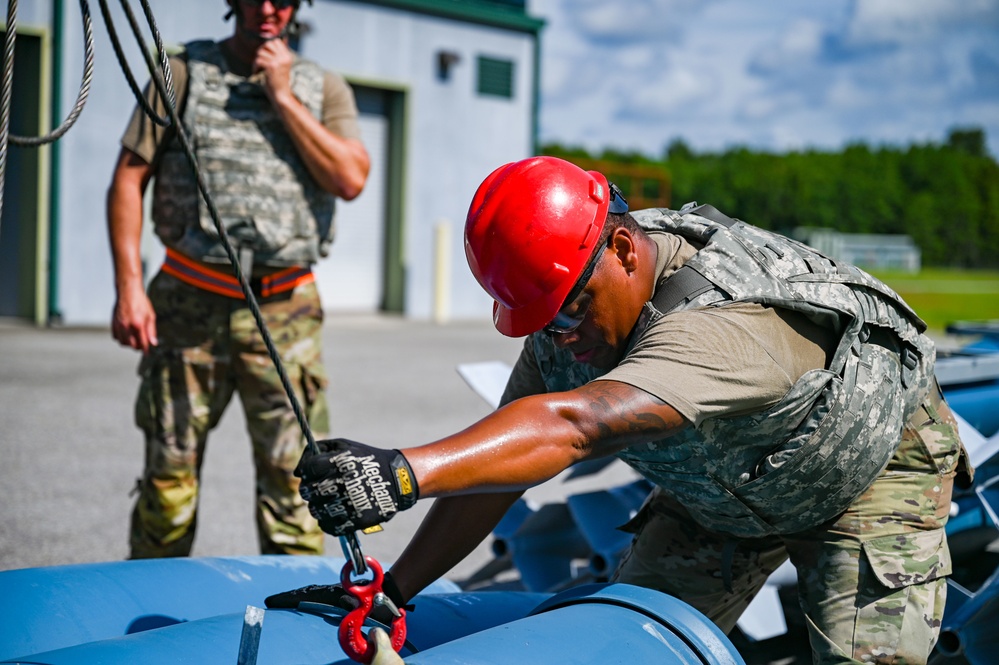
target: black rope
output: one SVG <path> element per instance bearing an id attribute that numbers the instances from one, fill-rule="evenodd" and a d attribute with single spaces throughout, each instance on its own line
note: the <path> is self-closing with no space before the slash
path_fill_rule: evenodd
<path id="1" fill-rule="evenodd" d="M 147 0 L 140 0 L 145 16 L 161 57 L 162 76 L 154 62 L 126 0 L 120 0 L 151 75 L 151 80 L 161 99 L 167 100 L 166 107 L 170 120 L 165 126 L 172 124 L 182 148 L 195 174 L 197 184 L 247 302 L 249 308 L 257 324 L 271 360 L 275 367 L 289 400 L 292 409 L 306 440 L 308 449 L 313 455 L 319 452 L 313 434 L 277 351 L 250 286 L 205 182 L 188 136 L 179 120 L 169 63 L 164 52 L 159 32 Z M 155 121 L 159 118 L 145 100 L 144 96 L 134 81 L 125 59 L 105 0 L 99 0 L 115 53 L 128 79 L 134 95 L 148 115 Z M 352 562 L 357 573 L 363 574 L 368 570 L 355 532 L 350 532 L 339 539 L 345 554 Z"/>
<path id="2" fill-rule="evenodd" d="M 241 268 L 238 257 L 229 238 L 214 201 L 209 192 L 189 139 L 180 122 L 176 107 L 176 102 L 171 76 L 165 73 L 161 76 L 147 48 L 138 25 L 125 0 L 120 0 L 152 77 L 152 81 L 161 99 L 167 100 L 166 108 L 178 140 L 194 172 L 197 184 L 247 302 L 249 308 L 257 324 L 270 358 L 274 364 L 310 451 L 315 455 L 318 451 L 313 434 L 264 320 L 258 304 L 247 279 Z M 123 70 L 129 71 L 107 5 L 107 0 L 99 0 L 104 18 L 116 52 Z M 160 35 L 147 0 L 140 0 L 151 32 L 161 54 L 163 50 Z M 138 86 L 131 86 L 137 99 L 144 98 Z M 165 69 L 169 70 L 169 62 L 161 58 Z M 129 75 L 130 82 L 135 79 Z M 142 104 L 145 109 L 149 104 Z"/>
<path id="3" fill-rule="evenodd" d="M 153 62 L 149 54 L 139 26 L 126 0 L 119 1 L 127 17 L 134 36 L 138 42 L 152 79 L 161 93 L 161 99 L 169 99 L 168 107 L 175 106 L 176 102 L 171 70 L 167 56 L 151 13 L 145 13 L 162 63 L 158 68 Z M 152 108 L 139 87 L 125 56 L 112 18 L 106 0 L 99 0 L 102 15 L 108 30 L 111 43 L 124 75 L 135 98 L 146 115 L 156 124 L 162 127 L 168 127 L 172 124 L 169 115 L 163 118 Z M 167 94 L 161 92 L 165 89 Z"/>
<path id="4" fill-rule="evenodd" d="M 205 182 L 188 136 L 180 121 L 176 107 L 176 99 L 169 59 L 148 0 L 139 0 L 159 56 L 159 67 L 152 59 L 138 23 L 127 0 L 119 0 L 150 73 L 151 80 L 161 100 L 166 100 L 167 116 L 161 116 L 151 107 L 139 87 L 125 56 L 106 0 L 99 0 L 102 15 L 108 30 L 112 46 L 133 95 L 144 112 L 154 123 L 162 127 L 172 126 L 196 177 L 196 182 L 260 333 L 311 453 L 319 453 L 314 436 L 264 320 L 257 302 Z M 85 58 L 83 78 L 77 100 L 72 111 L 57 129 L 44 136 L 29 138 L 9 135 L 10 103 L 12 85 L 16 28 L 17 0 L 8 0 L 8 15 L 2 78 L 0 82 L 0 215 L 3 207 L 3 189 L 8 141 L 20 146 L 33 147 L 58 140 L 75 123 L 86 102 L 92 81 L 94 44 L 88 0 L 80 0 L 85 40 Z M 363 574 L 367 569 L 355 532 L 340 538 L 344 551 L 351 560 L 357 573 Z"/>

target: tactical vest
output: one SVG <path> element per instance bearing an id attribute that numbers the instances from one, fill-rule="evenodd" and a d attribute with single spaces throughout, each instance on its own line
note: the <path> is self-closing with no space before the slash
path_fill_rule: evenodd
<path id="1" fill-rule="evenodd" d="M 306 168 L 261 85 L 229 71 L 219 45 L 211 41 L 197 41 L 187 44 L 189 82 L 182 119 L 208 189 L 232 243 L 243 255 L 252 250 L 254 264 L 273 266 L 308 265 L 326 255 L 333 238 L 334 196 L 319 187 Z M 207 206 L 198 189 L 194 173 L 176 136 L 164 150 L 155 178 L 152 214 L 156 232 L 165 245 L 193 258 L 209 262 L 227 263 L 228 259 Z M 315 63 L 296 58 L 291 71 L 292 90 L 314 116 L 321 119 L 324 73 Z"/>
<path id="2" fill-rule="evenodd" d="M 935 360 L 934 344 L 922 333 L 926 325 L 889 287 L 854 266 L 839 263 L 796 241 L 726 217 L 709 206 L 680 210 L 652 209 L 631 213 L 645 230 L 674 232 L 701 248 L 684 266 L 657 285 L 652 301 L 646 303 L 630 340 L 629 351 L 648 328 L 670 312 L 720 306 L 740 300 L 793 310 L 837 332 L 840 338 L 828 368 L 811 370 L 802 376 L 776 405 L 762 412 L 743 416 L 710 418 L 671 437 L 629 447 L 616 455 L 683 504 L 697 521 L 710 529 L 742 538 L 799 532 L 818 525 L 842 513 L 885 469 L 901 439 L 903 427 L 929 389 Z M 557 348 L 548 334 L 535 333 L 533 347 L 548 391 L 571 390 L 605 373 L 573 361 L 570 351 Z"/>

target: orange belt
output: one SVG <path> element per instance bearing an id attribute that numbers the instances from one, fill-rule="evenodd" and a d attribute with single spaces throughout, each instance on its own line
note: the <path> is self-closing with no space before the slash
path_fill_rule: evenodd
<path id="1" fill-rule="evenodd" d="M 246 299 L 237 278 L 232 274 L 213 270 L 195 262 L 172 249 L 167 248 L 165 261 L 161 270 L 192 286 L 231 298 Z M 300 285 L 315 282 L 315 277 L 310 268 L 292 267 L 258 278 L 250 279 L 250 285 L 255 294 L 265 298 L 291 290 Z"/>

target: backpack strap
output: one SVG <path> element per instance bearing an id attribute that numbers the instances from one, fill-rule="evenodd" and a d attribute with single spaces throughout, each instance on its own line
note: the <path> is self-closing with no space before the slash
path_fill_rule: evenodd
<path id="1" fill-rule="evenodd" d="M 690 266 L 683 266 L 661 283 L 652 297 L 651 302 L 657 311 L 663 314 L 667 313 L 683 301 L 687 299 L 691 299 L 705 292 L 714 288 L 714 284 Z"/>
<path id="2" fill-rule="evenodd" d="M 704 204 L 693 208 L 679 211 L 683 214 L 695 214 L 727 227 L 733 226 L 738 221 L 722 213 L 710 204 Z"/>

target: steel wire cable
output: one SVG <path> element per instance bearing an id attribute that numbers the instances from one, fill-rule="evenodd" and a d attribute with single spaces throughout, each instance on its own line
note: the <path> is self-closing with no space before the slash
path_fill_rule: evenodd
<path id="1" fill-rule="evenodd" d="M 80 0 L 84 38 L 84 67 L 77 99 L 72 110 L 58 127 L 45 135 L 37 137 L 27 137 L 9 134 L 9 141 L 21 147 L 35 147 L 56 141 L 64 135 L 75 123 L 82 111 L 88 98 L 93 77 L 94 59 L 94 41 L 90 11 L 87 0 Z M 16 31 L 16 11 L 18 0 L 9 0 L 8 11 L 8 21 L 3 78 L 4 82 L 4 115 L 8 112 L 13 71 L 14 51 L 12 36 Z"/>
<path id="2" fill-rule="evenodd" d="M 314 436 L 264 320 L 258 304 L 206 184 L 187 134 L 180 122 L 176 106 L 176 99 L 169 59 L 148 0 L 139 0 L 159 56 L 159 67 L 152 59 L 136 19 L 127 0 L 119 0 L 150 73 L 152 84 L 165 104 L 167 115 L 162 117 L 152 108 L 136 82 L 123 50 L 106 0 L 98 0 L 115 54 L 135 98 L 145 114 L 156 124 L 163 127 L 173 126 L 178 140 L 194 172 L 199 192 L 202 196 L 251 312 L 307 444 L 308 450 L 313 454 L 319 453 Z M 17 0 L 9 0 L 2 78 L 0 82 L 0 215 L 3 208 L 3 195 L 8 142 L 27 147 L 35 147 L 58 140 L 73 126 L 82 111 L 88 97 L 93 75 L 94 47 L 91 16 L 87 0 L 80 0 L 85 42 L 84 72 L 77 100 L 72 111 L 57 129 L 41 137 L 22 137 L 9 134 L 10 109 L 16 32 Z M 358 574 L 365 574 L 367 567 L 355 533 L 340 537 L 341 545 Z"/>
<path id="3" fill-rule="evenodd" d="M 250 309 L 261 333 L 270 358 L 275 365 L 297 420 L 306 438 L 310 452 L 318 452 L 312 432 L 269 332 L 247 278 L 241 267 L 238 256 L 229 238 L 227 231 L 208 188 L 187 134 L 180 122 L 176 106 L 176 100 L 172 84 L 172 77 L 159 71 L 146 47 L 139 26 L 127 5 L 127 0 L 121 0 L 132 29 L 148 68 L 153 75 L 151 80 L 161 99 L 167 100 L 166 109 L 176 136 L 194 172 L 198 189 L 202 196 Z M 115 51 L 124 70 L 128 69 L 106 0 L 99 0 L 104 18 L 108 25 Z M 162 51 L 160 36 L 152 13 L 148 6 L 148 0 L 141 0 L 151 33 Z M 144 97 L 137 86 L 133 86 L 133 93 L 138 98 Z M 164 67 L 169 70 L 169 63 Z"/>
<path id="4" fill-rule="evenodd" d="M 2 216 L 8 148 L 10 143 L 22 147 L 35 147 L 56 141 L 64 135 L 75 123 L 86 103 L 92 82 L 94 61 L 94 42 L 90 12 L 87 0 L 80 0 L 84 37 L 84 68 L 77 99 L 72 110 L 62 123 L 54 130 L 42 136 L 36 137 L 24 137 L 10 134 L 9 130 L 16 36 L 18 0 L 9 0 L 7 17 L 3 69 L 0 80 L 0 216 Z"/>

